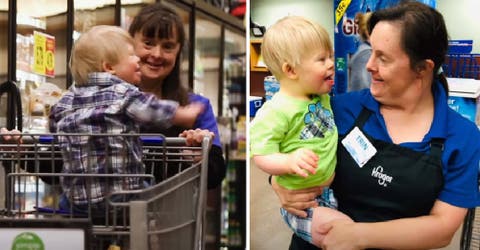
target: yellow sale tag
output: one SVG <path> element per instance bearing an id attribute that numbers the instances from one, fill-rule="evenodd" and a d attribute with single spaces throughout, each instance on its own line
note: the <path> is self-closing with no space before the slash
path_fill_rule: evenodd
<path id="1" fill-rule="evenodd" d="M 338 23 L 345 13 L 347 9 L 351 2 L 351 0 L 342 0 L 339 4 L 335 12 L 335 25 L 338 25 Z"/>
<path id="2" fill-rule="evenodd" d="M 53 77 L 55 76 L 54 67 L 55 69 L 55 37 L 40 32 L 34 31 L 34 47 L 33 45 L 34 53 L 34 59 L 32 67 L 34 72 L 38 74 Z"/>
<path id="3" fill-rule="evenodd" d="M 45 72 L 45 66 L 44 62 L 45 62 L 46 41 L 46 37 L 42 35 L 39 33 L 35 32 L 34 35 L 34 61 L 33 70 L 35 73 L 42 74 L 42 76 Z"/>

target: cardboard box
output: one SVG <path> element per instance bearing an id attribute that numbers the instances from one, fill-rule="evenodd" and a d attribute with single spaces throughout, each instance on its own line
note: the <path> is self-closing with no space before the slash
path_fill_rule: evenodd
<path id="1" fill-rule="evenodd" d="M 461 114 L 473 122 L 476 122 L 478 126 L 480 124 L 478 115 L 479 115 L 478 109 L 479 105 L 480 95 L 480 80 L 471 79 L 465 78 L 447 78 L 449 86 L 449 92 L 448 105 L 453 109 Z"/>

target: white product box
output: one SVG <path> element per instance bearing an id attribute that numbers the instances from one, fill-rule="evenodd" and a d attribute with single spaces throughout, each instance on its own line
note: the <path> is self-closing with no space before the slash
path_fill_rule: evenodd
<path id="1" fill-rule="evenodd" d="M 480 115 L 478 111 L 480 102 L 480 80 L 471 79 L 465 78 L 447 78 L 448 83 L 449 87 L 449 93 L 448 104 L 451 108 L 455 110 L 470 120 L 477 123 L 477 125 L 480 125 Z"/>

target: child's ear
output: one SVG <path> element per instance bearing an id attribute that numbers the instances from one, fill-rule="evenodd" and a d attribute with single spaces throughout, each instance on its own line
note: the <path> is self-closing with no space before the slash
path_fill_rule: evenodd
<path id="1" fill-rule="evenodd" d="M 283 63 L 282 66 L 282 71 L 285 75 L 286 76 L 291 79 L 297 79 L 298 77 L 297 73 L 296 72 L 294 67 L 288 63 Z"/>
<path id="2" fill-rule="evenodd" d="M 115 71 L 110 63 L 103 61 L 102 64 L 102 68 L 104 72 L 109 72 L 107 73 L 115 74 Z"/>

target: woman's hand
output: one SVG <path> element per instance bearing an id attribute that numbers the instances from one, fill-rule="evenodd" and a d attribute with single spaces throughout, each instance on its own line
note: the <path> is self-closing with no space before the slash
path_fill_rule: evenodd
<path id="1" fill-rule="evenodd" d="M 18 130 L 9 130 L 3 127 L 1 128 L 0 129 L 0 133 L 2 134 L 2 138 L 1 138 L 4 143 L 20 143 L 20 144 L 22 143 L 21 136 L 21 132 Z"/>
<path id="2" fill-rule="evenodd" d="M 324 224 L 320 226 L 319 231 L 321 234 L 325 235 L 322 242 L 322 249 L 327 250 L 333 249 L 334 250 L 359 250 L 363 248 L 358 245 L 359 242 L 356 231 L 356 223 L 349 219 L 338 219 Z"/>
<path id="3" fill-rule="evenodd" d="M 315 200 L 316 197 L 322 193 L 323 187 L 314 187 L 305 189 L 297 190 L 289 190 L 284 188 L 280 186 L 276 183 L 275 178 L 272 178 L 272 186 L 275 192 L 279 198 L 281 204 L 284 209 L 291 213 L 301 217 L 306 217 L 307 215 L 304 209 L 311 207 L 316 207 L 319 205 Z"/>
<path id="4" fill-rule="evenodd" d="M 184 137 L 186 140 L 186 146 L 200 146 L 202 142 L 204 137 L 206 136 L 210 137 L 210 143 L 211 143 L 214 137 L 214 133 L 204 129 L 194 129 L 196 130 L 190 129 L 192 130 L 186 130 L 179 134 L 180 137 Z M 192 155 L 193 157 L 193 161 L 196 162 L 200 162 L 202 158 L 201 156 L 201 152 L 199 151 L 194 152 L 191 150 L 184 150 L 185 155 Z"/>
<path id="5" fill-rule="evenodd" d="M 202 129 L 197 129 L 199 128 L 195 129 L 186 130 L 179 134 L 180 137 L 184 137 L 186 140 L 186 145 L 189 146 L 200 146 L 205 136 L 209 136 L 210 138 L 210 142 L 212 141 L 215 135 L 214 133 L 209 131 L 210 130 Z"/>

